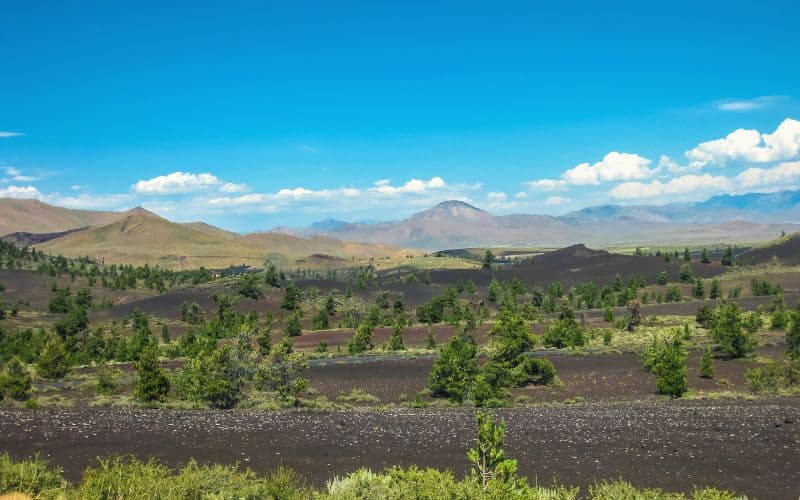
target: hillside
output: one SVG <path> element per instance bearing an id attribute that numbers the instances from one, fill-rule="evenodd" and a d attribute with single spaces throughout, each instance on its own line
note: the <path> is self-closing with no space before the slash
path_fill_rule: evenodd
<path id="1" fill-rule="evenodd" d="M 783 231 L 789 232 L 800 230 L 800 225 L 793 223 L 768 223 L 749 220 L 717 218 L 712 222 L 691 222 L 687 217 L 678 222 L 672 219 L 679 210 L 673 207 L 668 217 L 666 207 L 624 207 L 612 206 L 594 207 L 560 217 L 522 214 L 495 216 L 488 212 L 459 201 L 447 201 L 402 220 L 372 224 L 343 224 L 329 230 L 316 233 L 354 241 L 379 242 L 396 246 L 436 250 L 488 246 L 561 247 L 581 243 L 597 247 L 632 245 L 712 245 L 728 243 L 750 243 L 772 240 Z"/>
<path id="2" fill-rule="evenodd" d="M 800 264 L 800 233 L 794 233 L 783 237 L 769 244 L 751 249 L 737 256 L 737 260 L 742 263 L 748 265 L 762 264 L 771 262 L 776 258 L 782 265 L 795 265 Z"/>
<path id="3" fill-rule="evenodd" d="M 57 233 L 90 226 L 109 223 L 121 217 L 122 213 L 85 210 L 78 210 L 53 206 L 37 200 L 27 199 L 0 198 L 0 237 L 14 232 L 43 234 L 41 233 Z"/>
<path id="4" fill-rule="evenodd" d="M 304 238 L 280 233 L 256 233 L 248 235 L 239 235 L 202 223 L 179 224 L 171 222 L 143 209 L 138 208 L 121 214 L 120 218 L 110 223 L 64 234 L 35 245 L 36 249 L 49 253 L 60 254 L 70 257 L 87 256 L 110 263 L 126 263 L 140 265 L 147 263 L 175 269 L 184 269 L 200 267 L 219 268 L 241 264 L 261 266 L 267 257 L 281 264 L 294 266 L 296 259 L 318 254 L 340 257 L 379 258 L 405 255 L 407 251 L 382 245 L 354 243 L 323 237 Z"/>

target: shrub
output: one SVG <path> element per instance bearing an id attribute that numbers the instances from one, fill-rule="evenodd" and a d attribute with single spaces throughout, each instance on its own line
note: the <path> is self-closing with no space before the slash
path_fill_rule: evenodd
<path id="1" fill-rule="evenodd" d="M 55 335 L 51 335 L 44 347 L 37 363 L 37 373 L 43 378 L 53 380 L 61 379 L 66 375 L 69 369 L 69 362 L 67 358 L 67 353 L 61 338 Z"/>
<path id="2" fill-rule="evenodd" d="M 686 355 L 681 342 L 677 335 L 670 339 L 665 340 L 661 348 L 658 352 L 653 366 L 653 370 L 657 377 L 657 389 L 659 393 L 669 395 L 675 397 L 680 397 L 687 391 L 688 387 L 686 369 Z"/>
<path id="3" fill-rule="evenodd" d="M 797 307 L 791 312 L 789 319 L 789 328 L 786 334 L 786 344 L 787 352 L 791 357 L 800 358 L 800 302 Z"/>
<path id="4" fill-rule="evenodd" d="M 366 322 L 362 322 L 357 328 L 353 336 L 347 341 L 347 349 L 349 354 L 359 354 L 365 352 L 374 348 L 372 326 Z"/>
<path id="5" fill-rule="evenodd" d="M 15 461 L 4 451 L 0 456 L 0 496 L 6 493 L 16 492 L 35 497 L 58 497 L 60 492 L 68 485 L 57 469 L 51 467 L 48 462 L 41 459 L 37 455 L 32 458 L 21 461 Z"/>
<path id="6" fill-rule="evenodd" d="M 704 328 L 709 328 L 713 325 L 714 313 L 705 303 L 698 308 L 695 318 L 698 325 Z"/>
<path id="7" fill-rule="evenodd" d="M 213 408 L 225 409 L 234 407 L 242 397 L 243 390 L 249 376 L 247 370 L 236 357 L 231 346 L 224 346 L 219 349 L 210 352 L 206 351 L 201 353 L 197 358 L 187 360 L 178 378 L 178 382 L 181 392 L 189 398 L 195 401 L 202 402 Z"/>
<path id="8" fill-rule="evenodd" d="M 694 280 L 694 276 L 692 268 L 690 264 L 687 262 L 680 266 L 679 277 L 681 283 L 692 283 Z"/>
<path id="9" fill-rule="evenodd" d="M 659 285 L 666 285 L 668 282 L 668 275 L 666 271 L 661 271 L 658 276 L 655 282 Z"/>
<path id="10" fill-rule="evenodd" d="M 17 357 L 13 357 L 6 365 L 5 372 L 0 378 L 0 395 L 9 397 L 16 400 L 23 401 L 29 397 L 31 390 L 31 384 L 32 380 L 27 368 L 23 364 Z"/>
<path id="11" fill-rule="evenodd" d="M 704 352 L 701 358 L 698 369 L 698 373 L 700 377 L 705 378 L 712 378 L 715 372 L 713 362 L 713 357 L 711 349 L 707 348 Z"/>
<path id="12" fill-rule="evenodd" d="M 429 327 L 426 334 L 425 341 L 424 345 L 426 349 L 435 349 L 436 347 L 436 341 L 434 336 L 432 327 Z"/>
<path id="13" fill-rule="evenodd" d="M 254 274 L 244 274 L 238 278 L 236 285 L 236 292 L 243 297 L 258 300 L 262 299 L 264 297 L 264 293 L 259 282 L 259 278 Z"/>
<path id="14" fill-rule="evenodd" d="M 386 350 L 391 351 L 398 351 L 405 350 L 405 347 L 402 335 L 402 326 L 398 323 L 393 327 L 393 332 L 387 340 L 385 347 Z"/>
<path id="15" fill-rule="evenodd" d="M 668 303 L 673 302 L 679 302 L 683 300 L 682 292 L 679 286 L 675 285 L 667 287 L 664 298 L 664 301 Z"/>
<path id="16" fill-rule="evenodd" d="M 96 393 L 102 395 L 107 395 L 111 394 L 116 390 L 118 379 L 121 374 L 120 370 L 116 369 L 109 365 L 104 364 L 98 367 L 96 374 L 97 379 L 96 384 Z"/>
<path id="17" fill-rule="evenodd" d="M 135 398 L 145 402 L 165 401 L 170 388 L 170 381 L 165 371 L 159 367 L 158 362 L 157 350 L 152 345 L 143 350 L 138 360 L 134 365 L 137 377 L 133 394 Z"/>
<path id="18" fill-rule="evenodd" d="M 582 327 L 576 323 L 574 319 L 559 319 L 549 326 L 545 334 L 543 339 L 545 346 L 558 348 L 573 347 L 579 347 L 585 345 L 585 341 L 584 331 Z"/>
<path id="19" fill-rule="evenodd" d="M 427 387 L 433 396 L 439 396 L 446 397 L 454 402 L 460 403 L 464 401 L 469 393 L 472 383 L 477 372 L 475 357 L 477 353 L 477 348 L 473 339 L 462 333 L 458 333 L 442 348 L 439 355 L 434 362 L 427 383 Z"/>
<path id="20" fill-rule="evenodd" d="M 296 311 L 289 315 L 284 326 L 284 333 L 286 336 L 293 337 L 300 336 L 302 333 L 302 324 L 299 313 L 300 312 Z"/>
<path id="21" fill-rule="evenodd" d="M 293 311 L 299 307 L 300 297 L 300 292 L 297 286 L 294 282 L 287 282 L 284 293 L 284 297 L 281 304 L 281 308 Z"/>
<path id="22" fill-rule="evenodd" d="M 712 337 L 719 345 L 720 350 L 734 358 L 742 357 L 751 353 L 755 347 L 755 340 L 750 332 L 746 331 L 744 327 L 744 323 L 741 310 L 735 302 L 731 302 L 718 307 L 715 312 L 711 333 Z"/>
<path id="23" fill-rule="evenodd" d="M 328 309 L 322 308 L 316 313 L 312 319 L 313 330 L 324 330 L 330 328 L 329 316 Z"/>

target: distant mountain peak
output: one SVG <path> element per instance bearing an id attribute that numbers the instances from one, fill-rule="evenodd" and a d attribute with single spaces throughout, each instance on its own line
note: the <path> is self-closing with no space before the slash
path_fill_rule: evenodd
<path id="1" fill-rule="evenodd" d="M 490 215 L 485 211 L 467 203 L 459 200 L 448 200 L 437 204 L 432 208 L 420 213 L 425 214 L 445 213 L 451 216 L 458 217 L 466 217 L 478 215 Z"/>
<path id="2" fill-rule="evenodd" d="M 127 217 L 139 216 L 140 217 L 153 217 L 161 219 L 161 217 L 154 213 L 140 206 L 135 207 L 130 209 L 124 212 L 124 216 Z"/>

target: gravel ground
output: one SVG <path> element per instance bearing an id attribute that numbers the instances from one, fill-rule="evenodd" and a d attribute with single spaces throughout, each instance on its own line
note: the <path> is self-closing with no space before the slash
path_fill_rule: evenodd
<path id="1" fill-rule="evenodd" d="M 0 449 L 22 458 L 38 452 L 60 464 L 68 478 L 77 479 L 84 468 L 98 456 L 133 453 L 142 457 L 154 456 L 174 466 L 193 458 L 203 462 L 240 463 L 259 472 L 282 464 L 295 468 L 311 482 L 320 485 L 327 479 L 365 466 L 375 469 L 410 464 L 448 468 L 462 474 L 468 467 L 466 452 L 474 436 L 474 415 L 471 409 L 417 409 L 322 411 L 174 411 L 135 409 L 70 409 L 29 411 L 0 410 Z M 585 486 L 602 479 L 623 478 L 639 485 L 690 491 L 696 485 L 715 485 L 759 498 L 798 498 L 800 482 L 800 397 L 775 400 L 741 401 L 658 401 L 526 407 L 497 411 L 509 422 L 506 441 L 509 454 L 519 460 L 519 472 L 546 484 L 554 478 L 563 483 Z"/>

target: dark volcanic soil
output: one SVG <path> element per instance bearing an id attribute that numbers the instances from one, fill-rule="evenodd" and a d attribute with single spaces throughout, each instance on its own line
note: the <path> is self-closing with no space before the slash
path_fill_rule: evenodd
<path id="1" fill-rule="evenodd" d="M 468 468 L 466 453 L 475 433 L 472 409 L 358 410 L 327 412 L 277 411 L 172 411 L 119 409 L 105 410 L 0 411 L 0 448 L 20 458 L 37 452 L 58 462 L 70 479 L 77 479 L 84 467 L 97 457 L 121 452 L 154 457 L 176 466 L 194 457 L 202 462 L 240 463 L 259 472 L 282 464 L 294 468 L 318 486 L 330 477 L 366 466 L 374 469 L 409 464 L 450 468 L 461 474 Z M 800 398 L 766 401 L 609 403 L 526 408 L 497 411 L 509 422 L 506 443 L 509 454 L 519 460 L 520 473 L 547 483 L 554 477 L 565 484 L 588 485 L 600 479 L 623 478 L 639 485 L 689 491 L 696 485 L 715 485 L 759 498 L 797 498 L 800 483 Z"/>

